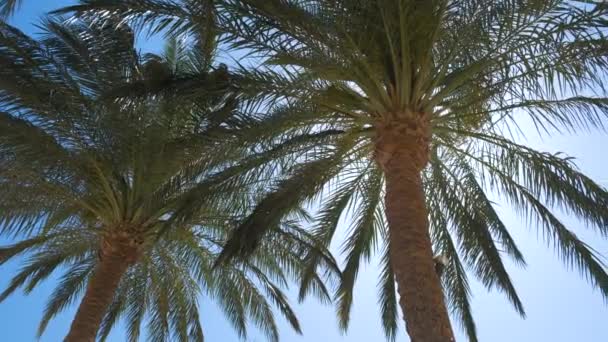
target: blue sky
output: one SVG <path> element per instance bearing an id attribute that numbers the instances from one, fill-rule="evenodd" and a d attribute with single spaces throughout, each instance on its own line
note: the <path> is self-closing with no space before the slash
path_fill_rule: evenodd
<path id="1" fill-rule="evenodd" d="M 513 311 L 504 297 L 499 293 L 486 291 L 480 284 L 473 282 L 473 308 L 481 341 L 503 342 L 520 341 L 551 341 L 555 342 L 578 341 L 593 342 L 608 341 L 608 309 L 599 292 L 594 290 L 577 272 L 564 268 L 552 250 L 537 238 L 536 229 L 514 215 L 507 205 L 499 203 L 499 209 L 528 260 L 528 267 L 523 270 L 510 265 L 511 275 L 525 305 L 528 316 L 524 321 Z M 280 321 L 282 341 L 290 342 L 311 341 L 346 341 L 351 342 L 382 341 L 383 337 L 376 302 L 376 288 L 377 270 L 376 263 L 373 259 L 369 266 L 361 271 L 355 294 L 351 328 L 347 335 L 342 335 L 338 329 L 333 308 L 310 301 L 296 307 L 303 326 L 304 336 L 299 336 L 291 332 L 284 321 Z M 541 150 L 552 152 L 560 151 L 576 157 L 580 168 L 604 186 L 608 186 L 608 162 L 607 157 L 608 135 L 597 132 L 575 135 L 560 135 L 542 139 L 524 125 L 528 137 L 519 141 Z M 52 278 L 27 297 L 18 293 L 0 304 L 0 340 L 20 342 L 35 341 L 36 328 L 43 311 L 46 299 L 55 285 Z M 213 303 L 203 297 L 201 301 L 202 323 L 208 341 L 238 341 L 237 337 Z M 24 5 L 11 22 L 29 34 L 38 31 L 34 26 L 40 14 L 71 2 L 66 0 L 24 0 Z M 60 341 L 65 335 L 75 311 L 75 305 L 53 321 L 41 341 Z M 577 235 L 587 241 L 603 255 L 608 255 L 608 242 L 591 233 L 582 223 L 567 217 L 563 219 Z M 0 288 L 4 288 L 19 265 L 13 262 L 0 266 Z M 157 50 L 161 43 L 158 38 L 148 42 L 140 38 L 140 45 L 143 50 Z M 108 341 L 117 342 L 125 340 L 120 325 L 110 337 Z M 247 341 L 264 341 L 263 336 L 252 331 Z M 408 341 L 402 330 L 397 341 Z M 10 243 L 10 240 L 0 239 L 0 245 Z M 459 332 L 458 341 L 465 340 Z"/>

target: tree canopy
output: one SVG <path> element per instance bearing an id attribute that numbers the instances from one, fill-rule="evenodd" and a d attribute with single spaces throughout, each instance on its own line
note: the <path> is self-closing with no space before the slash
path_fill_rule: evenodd
<path id="1" fill-rule="evenodd" d="M 13 236 L 19 242 L 0 249 L 0 265 L 20 255 L 23 265 L 0 296 L 1 301 L 20 287 L 28 293 L 56 270 L 63 274 L 49 299 L 39 329 L 41 335 L 50 320 L 82 294 L 99 260 L 100 245 L 108 234 L 115 234 L 116 226 L 133 226 L 139 229 L 141 255 L 121 280 L 112 303 L 105 313 L 99 336 L 103 341 L 120 318 L 126 320 L 128 340 L 138 340 L 143 322 L 150 340 L 203 341 L 203 324 L 200 320 L 198 302 L 202 294 L 218 303 L 240 336 L 246 336 L 248 322 L 255 324 L 273 341 L 279 338 L 273 310 L 281 313 L 296 331 L 301 332 L 298 320 L 282 290 L 292 281 L 299 282 L 301 273 L 311 274 L 304 257 L 313 252 L 326 262 L 327 270 L 312 270 L 312 285 L 305 290 L 328 302 L 330 295 L 325 283 L 337 274 L 335 262 L 294 219 L 307 216 L 304 210 L 270 228 L 273 232 L 258 247 L 255 256 L 214 268 L 215 259 L 241 216 L 246 215 L 257 200 L 257 189 L 265 185 L 263 180 L 241 178 L 225 182 L 236 171 L 231 159 L 243 154 L 247 148 L 231 148 L 229 142 L 244 119 L 235 100 L 236 94 L 225 69 L 212 66 L 211 56 L 176 39 L 169 40 L 163 55 L 139 54 L 134 47 L 134 32 L 126 24 L 92 22 L 85 20 L 57 18 L 43 21 L 41 39 L 32 39 L 4 22 L 0 24 L 0 220 L 0 233 Z M 185 101 L 154 90 L 188 72 L 198 72 L 197 96 Z M 142 93 L 116 100 L 113 94 L 120 94 L 126 84 L 138 86 Z M 188 218 L 177 214 L 190 208 Z"/>
<path id="2" fill-rule="evenodd" d="M 225 157 L 217 151 L 229 148 L 235 162 L 204 158 L 210 178 L 180 192 L 180 199 L 166 206 L 173 217 L 169 224 L 185 224 L 200 217 L 199 211 L 222 195 L 221 205 L 233 205 L 232 191 L 254 185 L 255 199 L 245 196 L 241 210 L 217 255 L 216 266 L 247 261 L 279 227 L 311 203 L 321 203 L 309 238 L 327 247 L 334 241 L 338 224 L 347 216 L 352 226 L 342 245 L 346 259 L 337 296 L 341 327 L 347 329 L 354 285 L 361 264 L 379 252 L 383 268 L 378 288 L 384 331 L 392 339 L 397 331 L 398 307 L 384 196 L 387 190 L 383 152 L 377 146 L 383 132 L 397 123 L 407 135 L 421 126 L 429 131 L 420 135 L 425 164 L 421 173 L 433 252 L 447 260 L 440 282 L 453 317 L 460 322 L 472 342 L 478 339 L 471 309 L 467 271 L 479 279 L 488 289 L 499 288 L 522 316 L 526 312 L 502 259 L 506 257 L 525 267 L 525 259 L 495 207 L 494 196 L 508 203 L 537 230 L 567 266 L 577 270 L 608 298 L 608 275 L 600 255 L 571 231 L 559 218 L 560 211 L 577 218 L 605 238 L 608 233 L 608 192 L 578 169 L 570 156 L 534 150 L 518 141 L 519 125 L 530 123 L 541 135 L 603 128 L 608 110 L 605 84 L 608 56 L 606 33 L 608 6 L 600 0 L 500 0 L 372 0 L 211 0 L 207 1 L 131 0 L 84 0 L 57 13 L 73 13 L 116 30 L 129 23 L 137 30 L 189 38 L 198 56 L 208 62 L 218 46 L 246 54 L 257 66 L 235 64 L 228 73 L 224 67 L 188 67 L 177 73 L 150 55 L 139 72 L 120 72 L 122 87 L 94 88 L 104 82 L 82 83 L 85 94 L 95 94 L 124 110 L 138 108 L 138 98 L 191 101 L 200 97 L 215 100 L 204 108 L 220 104 L 231 110 L 214 112 L 222 120 L 204 133 L 221 136 L 222 143 L 205 144 L 207 150 L 178 146 L 184 158 L 179 163 L 207 154 Z M 39 106 L 32 112 L 12 92 L 2 97 L 9 109 L 30 121 L 42 108 L 66 120 L 71 118 L 64 106 L 81 98 L 63 89 L 27 100 Z M 71 70 L 50 72 L 25 58 L 22 62 L 36 79 L 20 78 L 20 63 L 0 72 L 0 77 L 22 87 L 42 86 L 56 78 L 72 77 Z M 317 264 L 328 262 L 328 258 L 313 250 L 305 252 L 301 296 L 314 284 Z M 41 219 L 26 212 L 8 220 L 12 230 Z M 24 149 L 19 155 L 40 165 L 51 152 Z M 115 195 L 97 206 L 120 212 L 120 203 Z M 19 3 L 15 1 L 3 1 L 2 13 L 9 14 Z M 66 123 L 61 129 L 72 132 L 81 127 Z M 116 72 L 111 68 L 101 72 L 99 80 Z M 13 198 L 22 200 L 27 192 L 20 190 Z M 183 140 L 196 145 L 196 140 L 187 134 Z M 59 142 L 60 152 L 73 141 Z M 63 58 L 59 49 L 52 58 Z M 99 193 L 108 192 L 101 183 Z"/>

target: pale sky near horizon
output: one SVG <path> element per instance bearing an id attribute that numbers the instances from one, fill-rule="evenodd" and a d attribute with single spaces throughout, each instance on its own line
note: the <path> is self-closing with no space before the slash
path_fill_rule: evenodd
<path id="1" fill-rule="evenodd" d="M 576 271 L 566 269 L 551 248 L 537 238 L 536 228 L 517 218 L 507 205 L 499 204 L 499 210 L 523 252 L 529 266 L 525 269 L 520 269 L 508 262 L 508 268 L 527 311 L 527 319 L 521 319 L 513 309 L 503 295 L 494 291 L 489 293 L 479 283 L 472 281 L 473 300 L 472 304 L 481 342 L 543 341 L 562 342 L 572 341 L 591 342 L 608 342 L 608 308 L 599 291 L 593 289 Z M 369 266 L 361 270 L 355 293 L 351 328 L 345 336 L 339 331 L 333 308 L 311 301 L 295 306 L 305 332 L 303 336 L 299 336 L 291 331 L 285 321 L 280 320 L 281 342 L 323 341 L 362 342 L 384 341 L 376 297 L 377 263 L 373 259 Z M 532 130 L 524 128 L 528 138 L 517 141 L 543 151 L 554 152 L 564 152 L 577 158 L 577 164 L 583 171 L 604 186 L 608 186 L 608 134 L 595 131 L 587 134 L 569 135 L 556 135 L 550 138 L 540 139 Z M 24 342 L 35 341 L 36 329 L 48 296 L 56 284 L 51 278 L 27 297 L 19 291 L 0 304 L 0 342 Z M 201 301 L 202 323 L 208 341 L 240 341 L 214 303 L 203 297 Z M 10 22 L 30 34 L 38 31 L 34 26 L 39 16 L 48 11 L 72 3 L 68 0 L 25 0 L 23 6 Z M 52 321 L 41 341 L 47 342 L 61 341 L 68 329 L 76 308 L 76 304 Z M 564 221 L 581 238 L 588 242 L 603 255 L 608 256 L 608 241 L 600 238 L 575 219 L 565 217 Z M 4 289 L 19 265 L 14 261 L 0 267 L 0 289 Z M 158 39 L 148 42 L 141 40 L 140 47 L 144 50 L 157 50 L 161 43 Z M 123 329 L 120 325 L 109 338 L 109 342 L 124 341 Z M 256 342 L 266 341 L 253 327 L 247 341 Z M 409 341 L 401 328 L 397 341 Z M 456 325 L 459 341 L 466 341 Z M 12 241 L 0 238 L 0 246 Z"/>

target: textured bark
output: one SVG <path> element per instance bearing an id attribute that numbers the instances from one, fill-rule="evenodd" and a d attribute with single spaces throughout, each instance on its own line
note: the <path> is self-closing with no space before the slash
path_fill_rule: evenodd
<path id="1" fill-rule="evenodd" d="M 100 251 L 100 260 L 88 284 L 87 289 L 70 328 L 70 330 L 64 341 L 67 342 L 94 342 L 100 325 L 108 307 L 112 301 L 116 290 L 122 277 L 126 272 L 129 266 L 137 259 L 139 243 L 128 237 L 124 232 L 104 237 Z"/>
<path id="2" fill-rule="evenodd" d="M 422 171 L 428 161 L 430 131 L 427 117 L 420 113 L 408 113 L 401 116 L 393 116 L 392 120 L 377 125 L 376 159 L 385 173 L 386 181 L 386 195 L 385 200 L 386 212 L 389 228 L 389 243 L 391 264 L 395 274 L 407 331 L 412 342 L 448 342 L 455 341 L 443 295 L 441 284 L 435 268 L 429 231 L 429 225 L 421 176 Z"/>

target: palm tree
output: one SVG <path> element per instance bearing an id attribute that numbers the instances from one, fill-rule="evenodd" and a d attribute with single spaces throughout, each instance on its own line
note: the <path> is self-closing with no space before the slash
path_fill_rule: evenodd
<path id="1" fill-rule="evenodd" d="M 64 273 L 45 310 L 38 333 L 42 333 L 48 321 L 85 291 L 66 341 L 94 341 L 100 328 L 99 336 L 104 339 L 121 315 L 127 319 L 129 340 L 137 341 L 143 320 L 147 315 L 150 340 L 163 341 L 172 336 L 179 341 L 203 341 L 203 334 L 196 303 L 201 291 L 218 301 L 241 336 L 246 336 L 246 321 L 251 320 L 275 342 L 278 338 L 271 301 L 298 332 L 300 326 L 280 287 L 307 271 L 304 257 L 313 247 L 331 265 L 331 257 L 316 248 L 316 241 L 289 218 L 270 228 L 272 232 L 252 257 L 216 268 L 212 265 L 240 216 L 247 214 L 263 182 L 224 181 L 236 171 L 229 160 L 244 153 L 228 146 L 242 119 L 226 69 L 212 69 L 209 60 L 198 50 L 188 50 L 175 39 L 168 44 L 164 57 L 138 54 L 134 49 L 134 34 L 128 26 L 75 20 L 45 20 L 41 40 L 35 40 L 2 22 L 0 29 L 0 233 L 16 236 L 22 241 L 0 249 L 0 265 L 18 255 L 27 254 L 23 266 L 0 297 L 1 301 L 21 286 L 28 293 L 59 267 Z M 200 76 L 196 81 L 197 89 L 207 88 L 186 102 L 159 92 L 152 96 L 135 96 L 114 100 L 105 94 L 120 93 L 126 81 L 146 92 L 162 87 L 165 78 L 178 78 L 182 70 L 196 70 Z M 323 298 L 329 296 L 321 275 L 315 274 L 312 292 Z M 175 214 L 195 204 L 188 219 L 174 219 Z"/>
<path id="2" fill-rule="evenodd" d="M 380 290 L 384 327 L 389 337 L 395 336 L 397 311 L 395 289 L 396 282 L 409 336 L 416 342 L 454 341 L 445 301 L 453 316 L 462 322 L 471 340 L 476 340 L 475 327 L 471 314 L 465 264 L 487 287 L 501 289 L 522 315 L 525 311 L 501 259 L 505 254 L 524 266 L 525 260 L 489 198 L 496 195 L 506 199 L 541 229 L 546 240 L 554 246 L 566 264 L 577 269 L 608 297 L 608 276 L 598 255 L 561 222 L 554 209 L 564 209 L 606 235 L 608 192 L 579 171 L 569 157 L 540 152 L 517 143 L 509 132 L 525 121 L 546 132 L 601 126 L 608 109 L 604 79 L 608 65 L 605 30 L 608 8 L 602 1 L 440 0 L 249 0 L 183 1 L 184 7 L 174 2 L 89 0 L 69 9 L 83 12 L 105 10 L 161 31 L 168 27 L 189 33 L 210 19 L 198 20 L 187 5 L 207 3 L 215 6 L 214 24 L 223 34 L 223 42 L 246 52 L 266 64 L 253 70 L 241 70 L 258 92 L 263 106 L 276 105 L 271 114 L 258 116 L 247 132 L 252 141 L 286 153 L 272 155 L 279 164 L 291 163 L 276 180 L 274 187 L 232 236 L 219 259 L 250 253 L 269 227 L 307 201 L 326 194 L 314 232 L 329 245 L 341 217 L 348 212 L 354 225 L 345 241 L 346 264 L 338 297 L 342 328 L 347 328 L 353 286 L 360 263 L 374 253 L 378 241 L 384 242 Z M 433 255 L 441 255 L 448 263 L 439 279 Z"/>
<path id="3" fill-rule="evenodd" d="M 340 179 L 321 211 L 318 233 L 326 236 L 335 230 L 335 224 L 349 201 L 355 203 L 353 229 L 346 241 L 347 258 L 339 300 L 342 325 L 346 328 L 354 281 L 361 259 L 368 257 L 380 235 L 387 241 L 381 282 L 383 318 L 390 337 L 396 327 L 391 323 L 397 309 L 391 304 L 395 277 L 408 333 L 413 342 L 454 341 L 443 292 L 455 317 L 461 320 L 473 341 L 475 331 L 469 308 L 462 258 L 487 287 L 501 289 L 523 316 L 524 309 L 500 257 L 504 253 L 523 265 L 524 259 L 488 197 L 498 193 L 537 223 L 568 265 L 576 267 L 608 297 L 608 277 L 598 256 L 561 223 L 550 207 L 562 207 L 605 234 L 608 220 L 608 192 L 580 173 L 568 158 L 538 152 L 517 143 L 507 133 L 527 115 L 539 129 L 599 126 L 608 111 L 608 101 L 602 93 L 608 63 L 604 25 L 608 15 L 608 7 L 597 1 L 456 1 L 377 0 L 373 1 L 265 1 L 245 0 L 224 5 L 234 15 L 223 25 L 236 36 L 234 46 L 257 52 L 267 65 L 283 66 L 281 71 L 271 67 L 268 75 L 260 74 L 260 84 L 268 84 L 270 95 L 294 103 L 290 116 L 283 110 L 269 119 L 277 136 L 309 124 L 342 131 L 320 157 L 316 150 L 291 178 L 276 185 L 280 190 L 269 195 L 228 243 L 223 255 L 241 254 L 237 238 L 251 239 L 251 226 L 263 226 L 289 212 L 289 207 L 272 219 L 262 214 L 271 205 L 285 202 L 284 195 L 295 196 L 289 187 L 299 183 L 309 185 L 288 202 L 295 205 L 315 194 L 333 179 Z M 447 256 L 448 264 L 442 287 L 434 266 L 433 253 Z M 379 208 L 386 214 L 387 231 L 382 233 L 380 221 Z"/>

